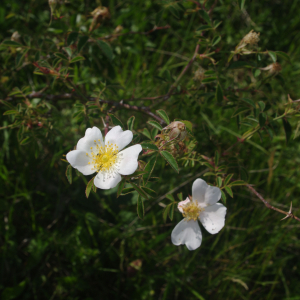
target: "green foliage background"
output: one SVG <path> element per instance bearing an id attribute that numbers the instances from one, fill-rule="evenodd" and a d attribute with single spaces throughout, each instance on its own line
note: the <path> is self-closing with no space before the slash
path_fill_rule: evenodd
<path id="1" fill-rule="evenodd" d="M 137 192 L 116 198 L 117 187 L 109 191 L 98 190 L 86 199 L 84 190 L 89 177 L 76 176 L 73 169 L 73 182 L 70 186 L 64 173 L 68 164 L 61 160 L 90 126 L 104 127 L 101 117 L 105 117 L 111 105 L 101 104 L 101 110 L 87 107 L 83 100 L 38 97 L 30 100 L 31 106 L 27 122 L 14 128 L 6 127 L 14 122 L 15 115 L 2 115 L 8 108 L 4 105 L 0 106 L 1 117 L 0 190 L 1 299 L 266 299 L 300 299 L 299 253 L 300 249 L 299 223 L 291 219 L 279 221 L 284 216 L 268 209 L 244 187 L 233 187 L 234 198 L 227 197 L 227 214 L 225 228 L 218 235 L 210 235 L 203 229 L 203 241 L 200 248 L 190 253 L 185 246 L 175 247 L 170 240 L 171 229 L 183 218 L 175 209 L 174 221 L 163 222 L 161 205 L 170 203 L 168 199 L 161 197 L 184 182 L 190 181 L 173 194 L 182 192 L 184 197 L 189 196 L 194 177 L 204 171 L 206 167 L 198 163 L 185 166 L 179 160 L 180 172 L 178 176 L 160 157 L 153 174 L 160 177 L 160 181 L 149 185 L 158 195 L 144 202 L 146 211 L 144 219 L 139 219 L 136 212 Z M 290 62 L 277 55 L 283 71 L 259 87 L 262 93 L 248 92 L 241 93 L 237 96 L 251 98 L 253 102 L 263 101 L 269 114 L 283 114 L 288 94 L 294 99 L 299 99 L 300 47 L 300 9 L 297 0 L 268 1 L 245 1 L 245 8 L 241 11 L 239 3 L 229 0 L 218 0 L 212 14 L 213 20 L 223 21 L 216 31 L 205 32 L 204 39 L 221 36 L 221 41 L 211 49 L 218 51 L 213 57 L 218 63 L 215 68 L 209 60 L 197 59 L 191 69 L 185 74 L 176 90 L 178 94 L 165 101 L 135 100 L 130 99 L 164 95 L 192 56 L 199 37 L 196 31 L 204 23 L 194 1 L 101 1 L 108 8 L 112 17 L 91 33 L 87 31 L 92 21 L 91 12 L 101 3 L 97 1 L 72 1 L 58 4 L 57 11 L 63 18 L 54 19 L 50 25 L 50 11 L 47 1 L 3 1 L 0 5 L 0 40 L 9 40 L 13 32 L 18 31 L 21 36 L 21 43 L 31 49 L 26 53 L 14 47 L 0 46 L 0 98 L 6 100 L 16 86 L 26 92 L 39 91 L 46 87 L 45 95 L 69 94 L 74 87 L 63 80 L 37 74 L 32 62 L 39 61 L 52 67 L 58 52 L 67 55 L 61 48 L 67 45 L 68 32 L 80 32 L 79 36 L 89 35 L 90 40 L 79 54 L 86 59 L 70 65 L 62 59 L 62 65 L 77 90 L 88 97 L 107 89 L 100 95 L 103 99 L 141 106 L 149 106 L 154 113 L 156 109 L 164 109 L 171 119 L 190 120 L 194 126 L 193 132 L 197 141 L 196 152 L 212 158 L 217 150 L 222 153 L 236 142 L 236 135 L 241 135 L 250 128 L 246 123 L 237 125 L 236 117 L 232 118 L 235 108 L 215 100 L 215 84 L 186 93 L 181 91 L 198 85 L 193 80 L 193 73 L 199 65 L 216 72 L 225 96 L 235 95 L 231 90 L 251 85 L 252 72 L 273 63 L 269 55 L 241 57 L 242 61 L 254 63 L 256 68 L 230 69 L 227 61 L 230 53 L 244 36 L 252 29 L 260 33 L 259 49 L 285 52 L 290 56 Z M 237 144 L 230 156 L 238 162 L 238 167 L 230 171 L 250 183 L 275 206 L 287 211 L 292 200 L 295 214 L 299 213 L 299 139 L 293 135 L 287 144 L 281 120 L 274 122 L 272 134 L 263 130 L 248 142 Z M 135 116 L 134 130 L 142 141 L 147 139 L 141 133 L 150 117 L 140 112 L 115 107 L 111 110 L 125 125 L 129 117 Z M 147 32 L 156 26 L 171 26 L 148 34 L 128 34 L 116 38 L 101 48 L 96 40 L 111 33 L 119 25 L 123 25 L 124 31 Z M 8 102 L 22 111 L 23 98 L 12 98 Z M 140 270 L 135 270 L 131 263 L 137 260 L 143 261 Z M 289 119 L 293 131 L 297 126 L 297 116 Z M 204 53 L 207 47 L 203 40 L 200 44 L 199 54 Z M 207 176 L 208 183 L 215 184 L 213 176 Z M 215 1 L 208 1 L 205 8 L 209 9 Z M 74 58 L 78 51 L 73 47 Z M 23 146 L 19 143 L 28 137 Z M 249 117 L 250 112 L 241 116 Z"/>

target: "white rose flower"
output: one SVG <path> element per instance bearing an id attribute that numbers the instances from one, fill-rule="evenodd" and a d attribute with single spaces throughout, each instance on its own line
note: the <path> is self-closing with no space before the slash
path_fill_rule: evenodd
<path id="1" fill-rule="evenodd" d="M 95 186 L 101 189 L 109 189 L 115 187 L 121 180 L 121 175 L 129 175 L 134 173 L 138 167 L 138 156 L 142 149 L 141 144 L 134 145 L 122 151 L 121 150 L 131 142 L 134 134 L 129 130 L 123 131 L 120 126 L 115 126 L 106 134 L 104 142 L 101 132 L 97 127 L 89 128 L 85 131 L 85 136 L 78 141 L 76 150 L 70 151 L 66 156 L 66 158 L 71 165 L 84 175 L 89 175 L 96 172 L 99 173 L 95 176 L 94 181 Z"/>
<path id="2" fill-rule="evenodd" d="M 185 244 L 189 250 L 195 250 L 201 245 L 202 239 L 202 234 L 197 220 L 199 219 L 202 224 L 207 231 L 212 234 L 216 234 L 223 228 L 225 223 L 226 207 L 220 203 L 216 203 L 221 199 L 221 192 L 218 187 L 210 186 L 202 179 L 196 179 L 193 184 L 192 189 L 192 200 L 188 198 L 184 201 L 179 202 L 178 207 L 179 211 L 183 214 L 184 219 L 178 223 L 172 232 L 171 237 L 172 243 L 175 245 Z"/>

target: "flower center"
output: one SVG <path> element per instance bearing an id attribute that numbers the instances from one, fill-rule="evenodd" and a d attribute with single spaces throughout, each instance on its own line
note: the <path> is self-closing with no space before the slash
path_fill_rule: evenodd
<path id="1" fill-rule="evenodd" d="M 198 218 L 201 212 L 204 211 L 204 208 L 199 206 L 197 202 L 192 201 L 186 204 L 187 205 L 182 206 L 183 213 L 183 217 L 187 220 L 186 221 L 194 220 L 195 222 Z"/>
<path id="2" fill-rule="evenodd" d="M 108 144 L 104 146 L 101 145 L 100 140 L 96 141 L 94 139 L 95 147 L 91 147 L 92 153 L 91 151 L 90 156 L 87 152 L 86 155 L 90 157 L 93 161 L 88 163 L 93 165 L 92 171 L 93 170 L 94 170 L 98 172 L 102 171 L 104 172 L 108 172 L 115 171 L 115 166 L 118 162 L 119 161 L 118 150 L 118 146 L 115 144 L 110 144 L 108 141 Z"/>

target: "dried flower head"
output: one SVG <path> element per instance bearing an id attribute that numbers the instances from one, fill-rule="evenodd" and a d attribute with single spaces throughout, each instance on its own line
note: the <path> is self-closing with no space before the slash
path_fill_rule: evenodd
<path id="1" fill-rule="evenodd" d="M 99 6 L 101 7 L 97 7 L 91 14 L 93 17 L 93 19 L 89 29 L 91 31 L 97 28 L 101 25 L 102 21 L 103 21 L 110 18 L 110 14 L 108 9 L 107 7 Z"/>
<path id="2" fill-rule="evenodd" d="M 15 31 L 12 35 L 11 37 L 11 41 L 20 42 L 21 35 L 17 32 L 19 31 Z"/>
<path id="3" fill-rule="evenodd" d="M 281 65 L 277 62 L 276 62 L 274 63 L 273 63 L 264 68 L 260 68 L 260 70 L 267 71 L 269 71 L 270 76 L 271 75 L 275 74 L 275 75 L 279 73 L 282 69 Z"/>
<path id="4" fill-rule="evenodd" d="M 246 44 L 252 45 L 256 45 L 258 43 L 259 39 L 259 37 L 260 33 L 257 33 L 252 30 L 243 38 L 242 42 L 243 41 Z"/>
<path id="5" fill-rule="evenodd" d="M 187 126 L 183 123 L 179 121 L 174 121 L 164 128 L 163 127 L 163 131 L 167 130 L 168 132 L 168 136 L 170 141 L 171 140 L 178 138 L 179 142 L 180 141 L 184 140 L 187 134 L 186 127 Z"/>
<path id="6" fill-rule="evenodd" d="M 115 28 L 114 33 L 119 33 L 124 29 L 122 25 L 119 25 Z"/>
<path id="7" fill-rule="evenodd" d="M 194 74 L 194 78 L 193 76 L 194 81 L 197 81 L 201 82 L 205 77 L 205 75 L 204 74 L 206 70 L 200 66 L 195 72 Z"/>

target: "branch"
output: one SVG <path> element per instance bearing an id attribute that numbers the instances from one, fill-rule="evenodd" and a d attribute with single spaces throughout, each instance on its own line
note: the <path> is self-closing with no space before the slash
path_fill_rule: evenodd
<path id="1" fill-rule="evenodd" d="M 150 116 L 162 124 L 165 124 L 165 121 L 161 118 L 150 111 L 149 107 L 141 107 L 134 105 L 130 105 L 122 102 L 124 101 L 122 100 L 119 102 L 108 100 L 99 99 L 95 97 L 84 97 L 90 101 L 94 101 L 97 100 L 101 103 L 105 103 L 119 108 L 124 108 L 130 110 L 138 111 L 148 115 Z M 57 95 L 46 95 L 39 92 L 32 92 L 32 93 L 26 96 L 26 98 L 32 99 L 33 98 L 44 98 L 50 101 L 55 101 L 69 99 L 82 99 L 82 96 L 76 94 L 72 94 L 68 93 Z M 11 101 L 17 98 L 15 97 L 9 97 L 4 100 L 7 101 Z"/>
<path id="2" fill-rule="evenodd" d="M 286 215 L 286 217 L 284 219 L 289 217 L 294 219 L 298 221 L 300 221 L 300 218 L 297 217 L 291 212 L 292 206 L 289 212 L 286 212 L 280 209 L 276 208 L 268 203 L 251 185 L 247 184 L 248 189 L 254 193 L 265 205 L 268 208 L 272 210 L 274 210 L 278 212 Z"/>
<path id="3" fill-rule="evenodd" d="M 178 83 L 193 63 L 196 58 L 197 55 L 199 50 L 200 45 L 198 43 L 197 45 L 193 56 L 177 78 L 175 82 L 172 85 L 170 89 L 167 94 L 164 98 L 163 100 L 165 100 L 169 99 L 172 94 L 173 90 L 176 88 Z"/>
<path id="4" fill-rule="evenodd" d="M 133 34 L 147 35 L 158 30 L 168 29 L 171 28 L 170 25 L 165 25 L 167 26 L 160 27 L 156 27 L 156 26 L 152 29 L 146 32 L 138 32 L 130 31 L 126 33 L 115 34 L 109 35 L 102 37 L 98 38 L 98 40 L 104 40 L 114 38 L 121 36 Z"/>

